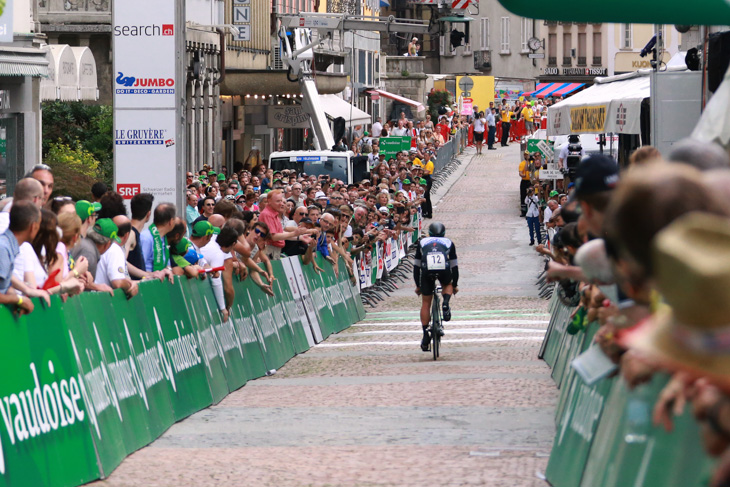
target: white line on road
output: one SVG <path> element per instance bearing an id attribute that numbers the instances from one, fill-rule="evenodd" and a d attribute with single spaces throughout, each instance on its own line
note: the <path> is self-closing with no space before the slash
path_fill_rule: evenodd
<path id="1" fill-rule="evenodd" d="M 447 326 L 445 330 L 449 334 L 494 334 L 517 333 L 539 333 L 543 335 L 545 334 L 545 329 L 526 329 L 504 328 L 483 328 L 461 329 L 453 329 Z M 422 334 L 422 330 L 420 328 L 409 330 L 385 330 L 358 332 L 345 335 L 339 335 L 342 337 L 355 336 L 395 334 Z"/>
<path id="2" fill-rule="evenodd" d="M 419 345 L 421 341 L 378 341 L 374 342 L 359 342 L 337 343 L 320 343 L 314 347 L 339 348 L 361 346 L 386 345 L 387 346 L 408 346 Z M 542 341 L 544 337 L 501 337 L 499 338 L 485 338 L 463 339 L 446 339 L 442 340 L 442 344 L 473 343 L 498 342 L 511 341 Z"/>
<path id="3" fill-rule="evenodd" d="M 459 325 L 545 325 L 549 324 L 549 321 L 543 320 L 463 320 L 452 320 L 448 323 Z M 420 321 L 410 321 L 406 322 L 389 322 L 367 323 L 358 323 L 351 326 L 355 327 L 386 327 L 409 326 L 420 326 Z"/>

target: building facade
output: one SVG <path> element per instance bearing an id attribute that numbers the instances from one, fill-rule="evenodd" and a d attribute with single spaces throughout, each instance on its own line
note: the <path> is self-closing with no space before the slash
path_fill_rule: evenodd
<path id="1" fill-rule="evenodd" d="M 655 33 L 656 26 L 645 24 L 580 23 L 543 21 L 543 43 L 545 56 L 540 63 L 539 82 L 585 83 L 592 84 L 595 77 L 621 74 L 651 67 L 652 54 L 642 57 L 641 52 Z M 661 62 L 667 63 L 679 50 L 680 35 L 672 26 L 663 26 L 664 51 Z"/>

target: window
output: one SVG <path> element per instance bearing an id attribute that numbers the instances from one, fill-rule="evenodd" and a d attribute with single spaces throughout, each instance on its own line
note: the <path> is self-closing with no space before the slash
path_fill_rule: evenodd
<path id="1" fill-rule="evenodd" d="M 572 62 L 572 41 L 570 33 L 563 33 L 563 65 L 571 66 Z"/>
<path id="2" fill-rule="evenodd" d="M 528 45 L 528 41 L 533 35 L 533 19 L 523 18 L 521 20 L 521 52 L 526 53 L 530 52 Z"/>
<path id="3" fill-rule="evenodd" d="M 587 36 L 585 32 L 578 32 L 578 60 L 577 64 L 580 66 L 585 66 L 587 61 Z"/>
<path id="4" fill-rule="evenodd" d="M 621 48 L 626 49 L 632 49 L 633 45 L 632 24 L 621 24 Z"/>
<path id="5" fill-rule="evenodd" d="M 510 54 L 510 17 L 501 17 L 501 32 L 500 53 L 505 54 Z"/>
<path id="6" fill-rule="evenodd" d="M 593 58 L 592 65 L 602 65 L 602 37 L 601 32 L 593 32 Z"/>
<path id="7" fill-rule="evenodd" d="M 480 18 L 480 50 L 490 50 L 490 25 L 489 18 Z"/>
<path id="8" fill-rule="evenodd" d="M 464 37 L 464 44 L 462 52 L 462 55 L 471 55 L 472 53 L 471 40 L 471 28 L 468 35 Z"/>
<path id="9" fill-rule="evenodd" d="M 446 50 L 445 46 L 446 42 L 446 37 L 444 36 L 439 36 L 439 54 L 442 56 L 446 54 Z"/>
<path id="10" fill-rule="evenodd" d="M 553 66 L 557 65 L 557 50 L 558 52 L 557 43 L 557 33 L 548 33 L 548 65 Z"/>

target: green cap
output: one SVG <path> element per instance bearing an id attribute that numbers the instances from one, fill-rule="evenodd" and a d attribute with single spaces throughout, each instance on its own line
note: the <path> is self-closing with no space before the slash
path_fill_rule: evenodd
<path id="1" fill-rule="evenodd" d="M 218 174 L 217 179 L 219 181 L 224 181 L 226 180 L 226 176 L 225 175 L 221 173 L 222 174 Z"/>
<path id="2" fill-rule="evenodd" d="M 101 204 L 96 202 L 93 203 L 86 200 L 81 200 L 76 203 L 75 208 L 77 214 L 84 223 L 87 219 L 91 216 L 101 210 Z"/>
<path id="3" fill-rule="evenodd" d="M 116 242 L 120 244 L 120 240 L 117 235 L 118 229 L 117 225 L 109 218 L 103 218 L 98 220 L 97 220 L 93 228 L 95 232 Z"/>
<path id="4" fill-rule="evenodd" d="M 411 184 L 411 183 L 410 179 L 407 178 L 402 181 L 402 184 Z"/>
<path id="5" fill-rule="evenodd" d="M 424 178 L 420 178 L 419 184 L 422 185 L 428 185 L 427 179 L 426 181 Z"/>
<path id="6" fill-rule="evenodd" d="M 190 242 L 187 238 L 183 237 L 173 248 L 173 252 L 176 254 L 180 255 L 184 255 L 186 254 L 188 250 L 190 245 Z"/>
<path id="7" fill-rule="evenodd" d="M 208 177 L 215 176 L 218 174 L 214 172 L 215 171 L 212 171 L 212 170 L 208 172 Z"/>
<path id="8" fill-rule="evenodd" d="M 386 204 L 387 208 L 392 209 L 394 208 L 394 205 L 392 204 L 388 204 L 387 206 Z"/>
<path id="9" fill-rule="evenodd" d="M 191 236 L 196 237 L 201 237 L 220 233 L 220 229 L 211 225 L 208 221 L 202 220 L 194 224 Z"/>
<path id="10" fill-rule="evenodd" d="M 549 194 L 550 197 L 558 196 L 559 194 L 560 193 L 556 190 L 552 190 Z"/>

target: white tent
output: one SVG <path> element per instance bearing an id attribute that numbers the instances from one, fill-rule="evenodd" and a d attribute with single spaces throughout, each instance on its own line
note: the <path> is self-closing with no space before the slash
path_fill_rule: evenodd
<path id="1" fill-rule="evenodd" d="M 727 148 L 730 143 L 730 110 L 727 109 L 730 107 L 730 68 L 726 73 L 722 82 L 705 107 L 705 109 L 690 138 L 710 142 L 708 141 L 716 142 Z"/>
<path id="2" fill-rule="evenodd" d="M 596 80 L 596 84 L 550 107 L 548 111 L 548 135 L 553 135 L 613 133 L 620 134 L 640 134 L 640 122 L 641 102 L 650 96 L 650 71 L 634 73 Z"/>
<path id="3" fill-rule="evenodd" d="M 333 94 L 326 94 L 324 95 L 319 95 L 319 100 L 323 109 L 327 116 L 333 119 L 339 117 L 345 118 L 346 126 L 367 125 L 372 123 L 371 115 L 361 110 L 339 97 Z"/>

